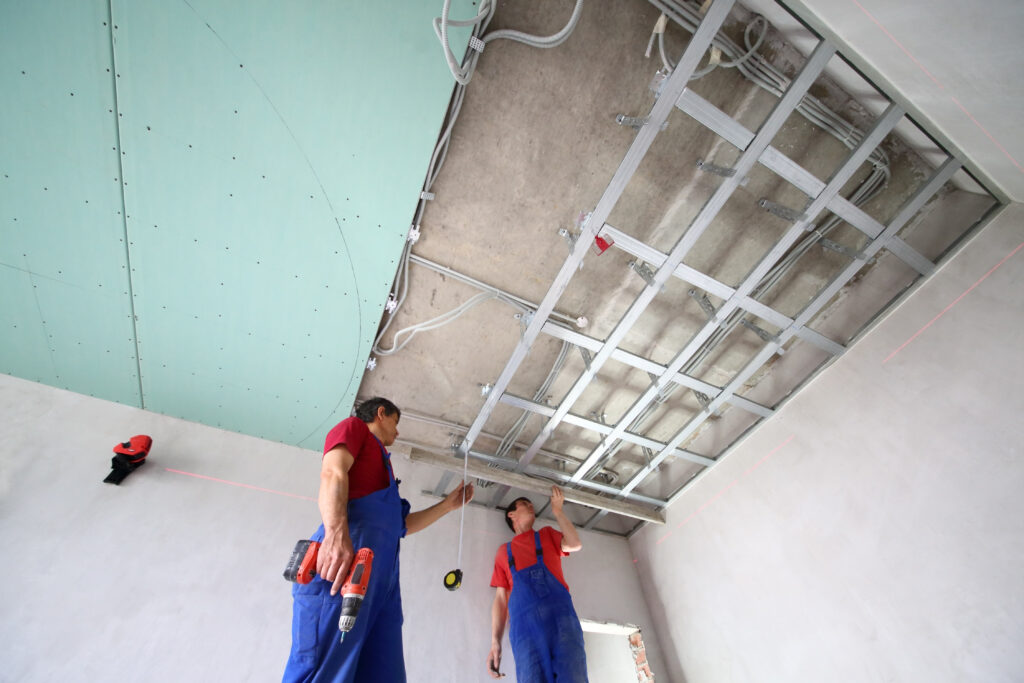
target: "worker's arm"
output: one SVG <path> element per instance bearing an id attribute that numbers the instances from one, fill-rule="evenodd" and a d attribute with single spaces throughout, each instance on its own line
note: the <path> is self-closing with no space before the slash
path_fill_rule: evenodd
<path id="1" fill-rule="evenodd" d="M 507 610 L 508 590 L 503 587 L 497 587 L 495 596 L 492 606 L 492 643 L 487 662 L 489 671 L 492 677 L 499 678 L 501 658 L 501 648 L 507 617 Z"/>
<path id="2" fill-rule="evenodd" d="M 564 495 L 560 488 L 553 486 L 551 496 L 551 505 L 552 513 L 558 523 L 560 531 L 562 532 L 561 549 L 563 552 L 570 553 L 578 551 L 583 547 L 577 531 L 575 527 L 563 511 Z"/>
<path id="3" fill-rule="evenodd" d="M 324 537 L 317 559 L 317 573 L 325 580 L 333 583 L 331 594 L 336 594 L 341 588 L 354 556 L 353 544 L 349 532 L 347 516 L 347 507 L 349 483 L 348 473 L 354 462 L 354 457 L 345 445 L 340 445 L 326 453 L 323 458 L 318 503 L 325 530 Z"/>
<path id="4" fill-rule="evenodd" d="M 407 535 L 422 530 L 436 521 L 449 512 L 459 509 L 464 503 L 468 503 L 473 498 L 473 484 L 461 483 L 440 502 L 426 509 L 408 514 L 405 521 Z"/>

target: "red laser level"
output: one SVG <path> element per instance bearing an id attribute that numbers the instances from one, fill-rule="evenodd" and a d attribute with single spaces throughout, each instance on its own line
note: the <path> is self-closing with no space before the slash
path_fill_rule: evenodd
<path id="1" fill-rule="evenodd" d="M 117 444 L 113 449 L 115 455 L 112 459 L 112 468 L 110 473 L 103 481 L 110 484 L 118 485 L 133 471 L 144 464 L 152 445 L 152 438 L 147 435 L 135 435 L 128 441 Z"/>

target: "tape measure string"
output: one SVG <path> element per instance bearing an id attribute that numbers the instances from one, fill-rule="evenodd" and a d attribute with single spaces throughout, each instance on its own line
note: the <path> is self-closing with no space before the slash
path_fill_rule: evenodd
<path id="1" fill-rule="evenodd" d="M 461 562 L 463 543 L 463 535 L 466 501 L 466 482 L 468 470 L 468 461 L 469 455 L 467 451 L 464 455 L 464 467 L 462 483 L 463 487 L 463 491 L 462 495 L 463 499 L 461 508 L 458 553 L 457 568 L 461 568 Z"/>

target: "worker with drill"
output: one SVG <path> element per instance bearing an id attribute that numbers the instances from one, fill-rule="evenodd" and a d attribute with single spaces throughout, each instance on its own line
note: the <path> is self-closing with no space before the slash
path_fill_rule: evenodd
<path id="1" fill-rule="evenodd" d="M 534 532 L 535 514 L 533 504 L 526 498 L 517 498 L 506 509 L 506 522 L 516 536 L 497 550 L 491 584 L 497 590 L 492 606 L 492 646 L 487 660 L 492 678 L 500 678 L 501 648 L 506 619 L 510 622 L 509 636 L 515 662 L 517 681 L 528 683 L 587 683 L 587 678 L 583 634 L 561 569 L 561 558 L 582 548 L 577 531 L 563 511 L 564 493 L 554 485 L 551 490 L 551 510 L 561 531 L 548 526 Z"/>
<path id="2" fill-rule="evenodd" d="M 410 503 L 400 497 L 387 448 L 397 439 L 400 410 L 386 398 L 374 398 L 359 404 L 354 416 L 342 421 L 329 432 L 324 447 L 318 503 L 323 522 L 311 538 L 321 543 L 316 564 L 316 577 L 308 584 L 296 583 L 293 589 L 292 647 L 282 683 L 404 683 L 406 679 L 401 630 L 403 619 L 399 581 L 399 540 L 407 534 L 418 532 L 473 498 L 473 485 L 461 483 L 439 503 L 422 511 L 410 512 Z M 341 589 L 357 549 L 366 547 L 373 551 L 372 569 L 367 590 L 352 630 L 341 640 L 338 627 L 342 606 Z"/>

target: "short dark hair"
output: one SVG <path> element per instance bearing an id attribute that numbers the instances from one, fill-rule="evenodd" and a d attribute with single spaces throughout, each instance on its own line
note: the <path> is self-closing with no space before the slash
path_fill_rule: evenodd
<path id="1" fill-rule="evenodd" d="M 532 504 L 531 500 L 525 497 L 518 497 L 511 502 L 505 509 L 505 520 L 511 531 L 516 532 L 511 519 L 508 514 L 517 508 L 518 502 L 525 501 Z"/>
<path id="2" fill-rule="evenodd" d="M 376 419 L 379 407 L 383 407 L 385 416 L 390 416 L 397 413 L 400 420 L 401 414 L 400 409 L 388 399 L 381 397 L 374 397 L 359 404 L 355 411 L 355 416 L 367 423 L 371 423 Z"/>

